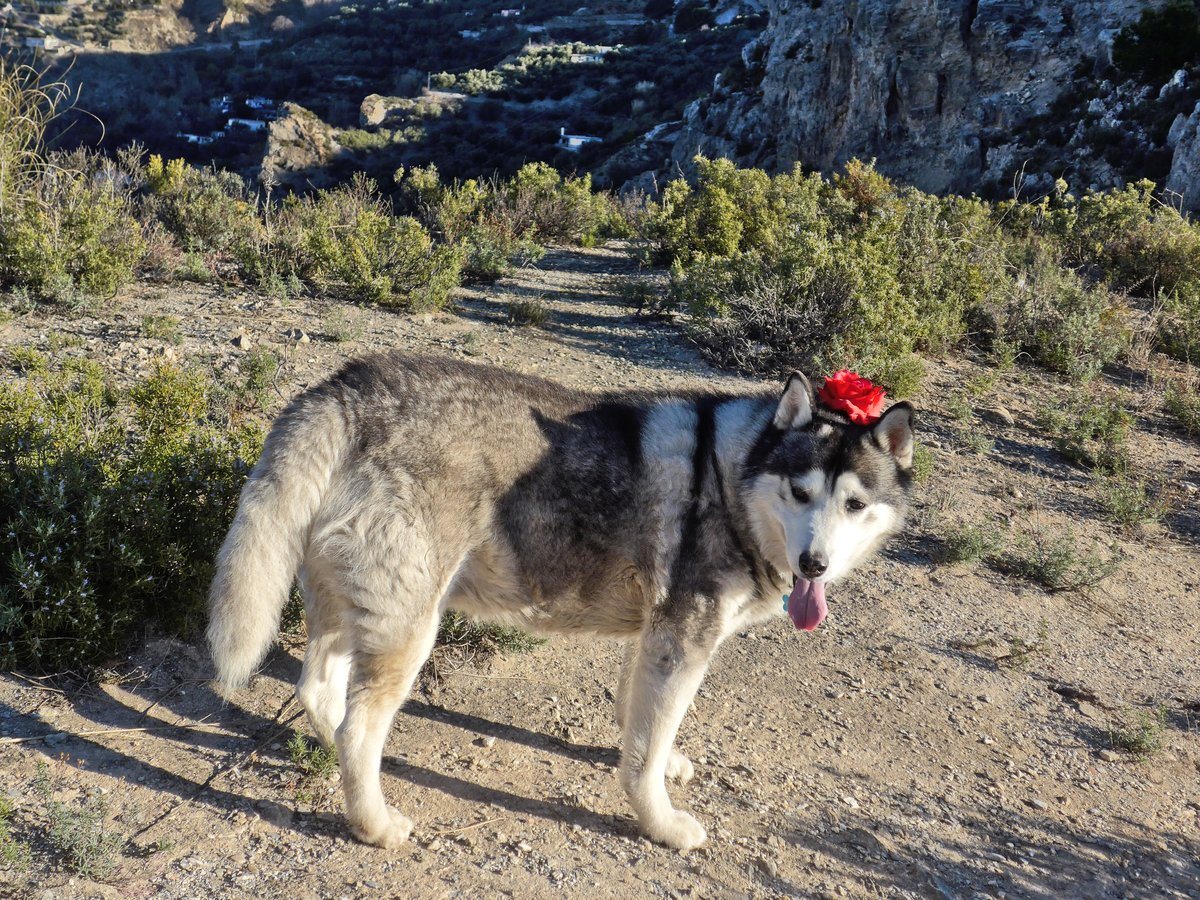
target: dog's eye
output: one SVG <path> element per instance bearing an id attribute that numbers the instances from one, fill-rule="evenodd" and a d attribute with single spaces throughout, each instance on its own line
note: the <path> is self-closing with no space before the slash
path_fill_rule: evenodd
<path id="1" fill-rule="evenodd" d="M 846 505 L 849 510 L 855 512 L 865 509 L 867 504 L 859 498 L 853 497 L 847 500 Z"/>
<path id="2" fill-rule="evenodd" d="M 808 491 L 793 484 L 792 483 L 791 488 L 793 497 L 798 503 L 807 504 L 811 498 Z"/>

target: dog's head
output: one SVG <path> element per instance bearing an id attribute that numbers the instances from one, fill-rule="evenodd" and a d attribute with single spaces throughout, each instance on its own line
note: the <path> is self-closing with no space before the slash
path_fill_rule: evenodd
<path id="1" fill-rule="evenodd" d="M 744 480 L 750 522 L 763 557 L 781 573 L 794 579 L 787 610 L 797 628 L 813 631 L 826 615 L 825 586 L 847 575 L 902 526 L 907 509 L 912 479 L 913 441 L 913 409 L 906 401 L 892 405 L 873 425 L 855 425 L 844 415 L 818 405 L 806 377 L 796 372 L 789 378 L 769 426 L 747 462 Z"/>

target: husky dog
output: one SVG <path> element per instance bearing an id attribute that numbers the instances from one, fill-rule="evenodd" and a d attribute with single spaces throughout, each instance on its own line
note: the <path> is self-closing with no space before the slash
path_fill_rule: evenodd
<path id="1" fill-rule="evenodd" d="M 246 684 L 276 636 L 281 609 L 298 572 L 305 599 L 309 640 L 297 691 L 318 740 L 337 749 L 350 830 L 365 843 L 394 848 L 409 836 L 412 822 L 385 802 L 380 783 L 381 756 L 392 721 L 433 646 L 440 618 L 448 610 L 537 632 L 585 632 L 626 640 L 615 715 L 623 731 L 620 778 L 646 836 L 677 849 L 695 848 L 707 837 L 699 821 L 672 806 L 663 779 L 689 780 L 694 768 L 672 742 L 715 649 L 730 633 L 780 612 L 782 594 L 795 627 L 812 631 L 826 615 L 826 586 L 849 573 L 902 525 L 910 486 L 913 445 L 911 406 L 897 403 L 868 427 L 818 405 L 805 376 L 793 373 L 780 395 L 665 394 L 597 395 L 485 366 L 392 353 L 349 363 L 334 377 L 296 399 L 276 422 L 243 492 L 234 523 L 220 551 L 210 598 L 208 637 L 218 674 L 217 687 L 225 694 Z"/>

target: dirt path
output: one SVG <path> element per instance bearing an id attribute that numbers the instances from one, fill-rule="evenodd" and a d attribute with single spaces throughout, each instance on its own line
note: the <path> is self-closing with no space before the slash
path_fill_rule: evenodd
<path id="1" fill-rule="evenodd" d="M 1199 449 L 1145 414 L 1134 446 L 1168 465 L 1183 499 L 1169 526 L 1131 537 L 1104 523 L 1084 474 L 1057 455 L 1030 421 L 1032 410 L 1061 390 L 1032 370 L 1002 375 L 990 399 L 1011 411 L 1016 424 L 973 423 L 996 444 L 989 453 L 969 453 L 937 401 L 980 368 L 960 361 L 930 366 L 919 427 L 937 462 L 909 533 L 869 567 L 831 593 L 831 616 L 816 634 L 798 634 L 785 619 L 731 638 L 719 655 L 679 736 L 697 777 L 672 795 L 709 827 L 709 844 L 685 856 L 640 839 L 614 775 L 618 734 L 612 719 L 618 647 L 601 641 L 555 640 L 533 653 L 459 670 L 412 698 L 399 715 L 385 754 L 384 793 L 418 823 L 413 842 L 390 853 L 347 840 L 338 812 L 336 776 L 300 782 L 286 750 L 300 647 L 280 649 L 250 691 L 223 707 L 204 684 L 207 663 L 198 649 L 162 640 L 137 653 L 110 683 L 64 693 L 16 675 L 0 679 L 0 792 L 14 801 L 13 830 L 34 849 L 31 869 L 0 871 L 0 895 L 44 897 L 330 897 L 575 896 L 1058 897 L 1200 897 L 1200 670 Z M 57 342 L 61 352 L 104 356 L 114 370 L 134 373 L 164 351 L 226 371 L 242 358 L 228 341 L 239 332 L 287 357 L 278 384 L 279 402 L 358 352 L 392 346 L 462 355 L 588 387 L 668 386 L 737 380 L 711 371 L 670 327 L 633 318 L 615 295 L 616 281 L 635 274 L 619 250 L 558 253 L 490 290 L 465 291 L 460 313 L 412 317 L 272 302 L 208 289 L 139 288 L 111 315 L 65 321 L 23 317 L 0 332 L 0 344 Z M 1042 532 L 1073 526 L 1126 554 L 1119 572 L 1086 594 L 1054 594 L 979 565 L 940 566 L 931 559 L 950 523 L 984 518 Z M 103 796 L 111 829 L 126 841 L 115 871 L 102 882 L 67 873 L 47 846 L 50 796 L 69 805 Z M 1162 704 L 1165 719 L 1151 729 L 1164 746 L 1145 759 L 1112 748 L 1108 731 L 1136 710 Z M 183 317 L 185 340 L 177 349 L 138 337 L 138 322 L 150 311 Z M 505 324 L 508 299 L 543 297 L 552 315 L 544 330 Z M 349 314 L 362 337 L 338 343 L 325 338 L 333 318 Z M 283 337 L 297 327 L 309 341 Z"/>

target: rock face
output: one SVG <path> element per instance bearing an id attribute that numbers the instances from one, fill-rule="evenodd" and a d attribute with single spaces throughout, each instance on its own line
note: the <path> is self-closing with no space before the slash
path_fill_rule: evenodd
<path id="1" fill-rule="evenodd" d="M 314 187 L 326 187 L 332 182 L 326 166 L 342 149 L 333 136 L 333 131 L 314 114 L 297 104 L 288 102 L 284 104 L 281 116 L 270 124 L 266 149 L 258 177 L 263 184 L 270 183 L 301 190 Z"/>
<path id="2" fill-rule="evenodd" d="M 1200 103 L 1197 103 L 1190 115 L 1179 119 L 1172 125 L 1170 138 L 1174 143 L 1174 153 L 1171 169 L 1166 184 L 1166 189 L 1179 195 L 1184 209 L 1195 212 L 1200 212 Z"/>
<path id="3" fill-rule="evenodd" d="M 1083 0 L 1073 3 L 997 0 L 768 0 L 770 21 L 762 36 L 743 53 L 749 87 L 733 93 L 718 85 L 712 96 L 691 105 L 672 157 L 683 166 L 697 153 L 730 156 L 745 164 L 780 170 L 797 161 L 823 171 L 833 170 L 852 157 L 875 158 L 884 173 L 931 191 L 969 191 L 1009 180 L 1020 163 L 1010 142 L 1017 126 L 1049 108 L 1081 65 L 1100 71 L 1110 62 L 1112 36 L 1145 9 L 1142 0 Z"/>
<path id="4" fill-rule="evenodd" d="M 376 126 L 382 123 L 388 114 L 388 106 L 383 96 L 373 93 L 365 97 L 360 106 L 360 126 L 365 127 Z"/>

